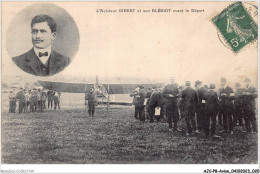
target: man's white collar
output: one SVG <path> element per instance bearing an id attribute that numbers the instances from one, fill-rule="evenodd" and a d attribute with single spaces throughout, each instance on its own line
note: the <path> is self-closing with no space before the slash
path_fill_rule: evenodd
<path id="1" fill-rule="evenodd" d="M 50 46 L 44 49 L 40 49 L 35 47 L 33 48 L 35 53 L 39 59 L 40 59 L 43 64 L 47 64 L 46 63 L 50 57 L 51 51 L 51 44 Z M 48 55 L 47 56 L 39 57 L 39 53 L 46 53 L 44 52 L 48 52 Z"/>

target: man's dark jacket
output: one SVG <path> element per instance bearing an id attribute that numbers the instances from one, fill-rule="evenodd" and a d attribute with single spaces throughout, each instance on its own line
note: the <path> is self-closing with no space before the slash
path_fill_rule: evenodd
<path id="1" fill-rule="evenodd" d="M 32 49 L 25 53 L 19 56 L 15 57 L 12 58 L 16 65 L 22 69 L 24 71 L 30 74 L 32 74 L 38 76 L 46 76 L 53 75 L 61 71 L 70 64 L 70 59 L 58 53 L 52 49 L 49 60 L 47 62 L 48 66 L 47 66 L 43 64 L 35 53 L 33 47 Z"/>

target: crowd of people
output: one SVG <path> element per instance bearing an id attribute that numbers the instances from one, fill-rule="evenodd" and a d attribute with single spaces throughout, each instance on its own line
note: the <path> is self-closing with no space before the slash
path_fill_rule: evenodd
<path id="1" fill-rule="evenodd" d="M 52 90 L 46 91 L 39 89 L 33 88 L 32 90 L 28 89 L 27 90 L 22 88 L 16 92 L 16 88 L 12 88 L 14 89 L 10 90 L 9 97 L 9 112 L 11 113 L 15 113 L 16 111 L 17 103 L 18 105 L 18 113 L 35 112 L 40 112 L 44 111 L 47 107 L 45 102 L 48 102 L 48 108 L 60 109 L 60 97 L 61 93 Z"/>
<path id="2" fill-rule="evenodd" d="M 176 132 L 181 131 L 178 126 L 179 119 L 185 120 L 186 126 L 186 135 L 204 133 L 206 137 L 218 138 L 219 137 L 216 133 L 216 125 L 219 124 L 223 129 L 221 132 L 233 134 L 233 126 L 241 126 L 243 131 L 250 133 L 257 133 L 256 118 L 256 105 L 255 98 L 257 98 L 257 92 L 256 88 L 251 86 L 251 80 L 248 78 L 245 79 L 243 88 L 239 83 L 235 83 L 235 91 L 229 85 L 228 87 L 226 78 L 220 78 L 221 85 L 220 89 L 216 89 L 216 84 L 204 85 L 203 86 L 201 81 L 195 81 L 195 89 L 192 88 L 190 80 L 185 82 L 185 87 L 179 86 L 174 82 L 174 78 L 170 78 L 170 84 L 163 87 L 153 87 L 146 89 L 141 86 L 137 87 L 130 95 L 133 99 L 133 103 L 135 107 L 134 117 L 142 122 L 148 121 L 153 123 L 155 119 L 160 122 L 162 118 L 166 116 L 170 132 Z"/>

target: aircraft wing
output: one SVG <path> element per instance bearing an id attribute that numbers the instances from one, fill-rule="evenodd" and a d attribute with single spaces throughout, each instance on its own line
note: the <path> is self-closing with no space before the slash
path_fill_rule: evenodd
<path id="1" fill-rule="evenodd" d="M 52 90 L 60 92 L 69 93 L 85 93 L 85 91 L 91 89 L 89 88 L 93 87 L 93 84 L 76 83 L 59 82 L 42 81 L 38 81 L 45 89 Z"/>
<path id="2" fill-rule="evenodd" d="M 143 86 L 146 90 L 149 87 L 158 86 L 156 87 L 161 87 L 164 85 L 160 83 L 157 84 L 103 84 L 103 85 L 107 90 L 108 92 L 109 90 L 109 94 L 129 94 L 134 91 L 137 87 Z"/>
<path id="3" fill-rule="evenodd" d="M 90 88 L 94 86 L 93 84 L 75 83 L 59 82 L 41 81 L 39 80 L 38 82 L 46 89 L 52 90 L 60 92 L 71 93 L 85 93 L 85 91 L 90 89 Z M 134 91 L 137 87 L 142 86 L 147 89 L 148 87 L 159 86 L 159 87 L 163 85 L 164 84 L 103 84 L 101 85 L 100 83 L 99 87 L 104 87 L 106 90 L 107 93 L 109 90 L 109 94 L 129 94 Z M 102 89 L 103 93 L 105 92 Z"/>

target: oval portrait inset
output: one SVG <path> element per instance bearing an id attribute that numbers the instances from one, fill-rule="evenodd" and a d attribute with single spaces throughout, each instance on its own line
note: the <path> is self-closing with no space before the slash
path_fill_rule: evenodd
<path id="1" fill-rule="evenodd" d="M 44 4 L 40 3 L 28 7 L 17 13 L 13 20 L 11 22 L 7 34 L 7 50 L 13 61 L 20 69 L 30 74 L 38 76 L 50 76 L 58 73 L 65 69 L 70 64 L 78 49 L 79 45 L 79 34 L 77 26 L 73 19 L 64 9 L 52 4 Z"/>

